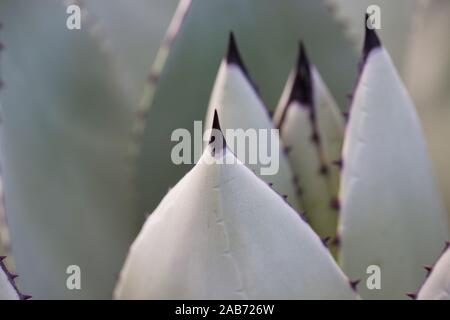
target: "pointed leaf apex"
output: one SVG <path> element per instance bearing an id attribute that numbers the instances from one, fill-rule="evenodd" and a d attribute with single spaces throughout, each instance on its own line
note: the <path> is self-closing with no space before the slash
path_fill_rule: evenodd
<path id="1" fill-rule="evenodd" d="M 238 48 L 237 45 L 234 34 L 233 32 L 230 32 L 229 37 L 228 48 L 226 58 L 227 63 L 230 64 L 234 64 L 238 65 L 241 69 L 246 70 Z"/>
<path id="2" fill-rule="evenodd" d="M 307 60 L 308 60 L 308 58 L 306 54 L 306 50 L 305 50 L 303 41 L 300 41 L 299 44 L 299 58 L 301 57 Z"/>
<path id="3" fill-rule="evenodd" d="M 372 50 L 378 47 L 381 47 L 381 43 L 376 32 L 374 28 L 369 28 L 368 23 L 369 25 L 369 16 L 367 13 L 365 16 L 365 36 L 363 50 L 363 54 L 364 60 Z"/>
<path id="4" fill-rule="evenodd" d="M 214 116 L 213 120 L 212 129 L 214 129 L 222 131 L 221 129 L 219 120 L 217 110 L 214 111 Z"/>
<path id="5" fill-rule="evenodd" d="M 305 50 L 302 42 L 300 42 L 297 63 L 296 73 L 290 97 L 289 96 L 288 104 L 294 101 L 297 101 L 308 107 L 312 107 L 313 103 L 313 92 L 312 77 L 311 72 L 310 63 Z"/>
<path id="6" fill-rule="evenodd" d="M 303 42 L 300 42 L 299 46 L 298 59 L 297 64 L 297 68 L 298 72 L 302 71 L 304 69 L 310 69 L 310 64 L 309 59 L 306 53 Z"/>
<path id="7" fill-rule="evenodd" d="M 256 85 L 253 81 L 244 63 L 238 48 L 237 43 L 235 39 L 234 33 L 231 31 L 229 35 L 229 40 L 227 52 L 225 59 L 227 63 L 227 64 L 231 65 L 232 64 L 236 65 L 242 72 L 245 76 L 252 87 L 253 87 L 254 91 L 258 93 L 259 91 Z"/>
<path id="8" fill-rule="evenodd" d="M 212 130 L 211 136 L 209 142 L 209 144 L 213 144 L 215 140 L 215 138 L 214 131 L 217 130 L 219 131 L 222 137 L 222 148 L 225 149 L 226 147 L 226 141 L 221 128 L 218 115 L 217 110 L 214 110 L 214 116 L 212 126 Z"/>

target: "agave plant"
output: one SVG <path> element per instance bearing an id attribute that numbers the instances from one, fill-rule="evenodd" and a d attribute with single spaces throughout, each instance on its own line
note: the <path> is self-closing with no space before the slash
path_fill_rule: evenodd
<path id="1" fill-rule="evenodd" d="M 205 299 L 400 299 L 410 296 L 420 299 L 449 299 L 449 251 L 440 252 L 450 237 L 447 210 L 450 206 L 448 160 L 450 153 L 444 141 L 448 133 L 448 43 L 444 26 L 450 13 L 449 1 L 341 1 L 287 0 L 275 5 L 271 0 L 231 1 L 181 0 L 170 23 L 177 2 L 157 0 L 27 1 L 8 0 L 0 2 L 1 40 L 1 152 L 3 205 L 0 209 L 0 299 L 36 298 Z M 228 129 L 279 129 L 278 170 L 274 175 L 260 175 L 261 163 L 249 164 L 237 154 L 223 133 Z M 201 119 L 212 132 L 196 165 L 175 165 L 171 159 L 171 134 L 177 128 L 192 128 L 194 121 Z M 378 35 L 363 18 L 370 3 L 381 6 L 383 26 Z M 82 30 L 66 29 L 66 5 L 75 4 L 82 8 Z M 71 290 L 66 286 L 72 264 L 80 268 L 81 290 Z M 374 266 L 380 269 L 381 288 L 368 287 L 368 270 Z M 433 171 L 438 172 L 439 187 L 435 184 Z M 357 47 L 362 47 L 362 57 L 358 59 Z M 430 51 L 436 41 L 440 48 Z"/>

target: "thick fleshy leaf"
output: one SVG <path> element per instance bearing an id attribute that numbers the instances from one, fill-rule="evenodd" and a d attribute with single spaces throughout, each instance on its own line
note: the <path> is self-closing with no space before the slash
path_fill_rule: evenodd
<path id="1" fill-rule="evenodd" d="M 450 2 L 445 0 L 426 1 L 420 8 L 411 43 L 408 49 L 406 68 L 405 72 L 406 84 L 417 107 L 424 129 L 436 174 L 438 180 L 443 193 L 448 213 L 450 214 L 450 172 L 449 168 L 450 150 L 450 144 L 447 139 L 450 135 L 450 43 L 448 33 L 450 26 Z"/>
<path id="2" fill-rule="evenodd" d="M 364 40 L 364 33 L 361 25 L 363 18 L 369 7 L 375 5 L 380 8 L 380 19 L 381 29 L 378 30 L 380 38 L 390 54 L 398 70 L 403 70 L 407 53 L 407 46 L 406 44 L 411 36 L 415 17 L 418 4 L 421 0 L 328 0 L 324 0 L 338 21 L 342 26 L 342 30 L 352 39 L 355 44 L 355 48 L 359 49 L 362 45 Z M 371 19 L 372 21 L 376 15 L 371 15 L 374 11 L 370 9 Z"/>
<path id="3" fill-rule="evenodd" d="M 128 104 L 115 80 L 115 70 L 88 31 L 88 27 L 83 19 L 81 30 L 67 30 L 66 25 L 66 9 L 58 0 L 26 1 L 9 0 L 0 2 L 0 19 L 3 24 L 3 42 L 5 46 L 2 58 L 2 78 L 5 84 L 1 92 L 2 108 L 1 159 L 5 189 L 6 209 L 14 258 L 23 290 L 37 298 L 110 298 L 116 277 L 129 245 L 137 233 L 144 214 L 136 214 L 133 204 L 133 188 L 130 182 L 130 165 L 128 156 L 129 134 L 132 116 Z M 66 282 L 69 275 L 65 272 L 71 264 L 81 268 L 81 290 L 68 290 Z"/>
<path id="4" fill-rule="evenodd" d="M 11 275 L 7 269 L 3 261 L 5 258 L 4 256 L 0 256 L 0 301 L 3 300 L 18 300 L 20 299 L 20 295 L 11 276 Z"/>
<path id="5" fill-rule="evenodd" d="M 294 176 L 289 165 L 278 135 L 274 138 L 278 141 L 272 141 L 271 132 L 274 128 L 267 110 L 252 83 L 238 51 L 234 37 L 230 34 L 230 41 L 227 56 L 223 60 L 219 69 L 212 93 L 205 121 L 205 128 L 211 128 L 214 113 L 217 109 L 223 129 L 242 130 L 249 134 L 241 135 L 241 139 L 235 139 L 232 150 L 237 157 L 254 172 L 267 182 L 272 184 L 275 191 L 287 197 L 287 201 L 295 208 L 300 211 L 300 206 L 294 184 Z M 270 152 L 270 163 L 264 163 L 258 152 L 264 152 L 257 144 L 266 143 L 267 147 L 264 157 Z M 245 143 L 245 147 L 238 151 L 241 143 Z M 259 132 L 264 133 L 266 137 L 258 136 Z M 250 163 L 253 156 L 256 163 Z M 252 141 L 252 129 L 255 134 Z M 264 171 L 273 171 L 265 175 Z"/>
<path id="6" fill-rule="evenodd" d="M 115 291 L 115 297 L 121 299 L 354 299 L 356 295 L 320 239 L 289 205 L 263 181 L 237 160 L 229 149 L 210 145 L 203 154 L 198 164 L 175 185 L 148 219 L 138 237 L 132 246 Z"/>
<path id="7" fill-rule="evenodd" d="M 181 8 L 178 12 L 156 61 L 152 77 L 154 84 L 149 87 L 143 104 L 142 115 L 147 114 L 144 133 L 142 133 L 144 123 L 137 124 L 137 131 L 143 135 L 138 140 L 141 152 L 139 159 L 138 183 L 139 189 L 143 191 L 140 197 L 142 210 L 153 210 L 170 186 L 176 183 L 191 167 L 174 165 L 170 159 L 171 149 L 170 139 L 172 131 L 178 128 L 192 128 L 194 120 L 203 120 L 219 64 L 226 49 L 228 34 L 233 30 L 241 46 L 241 50 L 256 83 L 261 90 L 262 100 L 269 106 L 274 106 L 296 53 L 296 44 L 300 38 L 307 42 L 318 66 L 335 96 L 344 104 L 345 94 L 352 86 L 353 79 L 341 75 L 352 74 L 356 67 L 356 56 L 351 45 L 342 34 L 334 20 L 320 1 L 312 0 L 287 0 L 275 5 L 269 0 L 230 1 L 188 0 L 180 2 Z M 158 144 L 158 152 L 153 148 Z"/>
<path id="8" fill-rule="evenodd" d="M 339 111 L 320 77 L 316 68 L 310 64 L 302 47 L 301 46 L 296 68 L 292 71 L 274 116 L 274 122 L 279 129 L 282 140 L 288 149 L 288 158 L 301 191 L 301 199 L 308 221 L 316 232 L 323 237 L 335 237 L 338 218 L 336 204 L 339 171 L 337 166 L 332 165 L 332 159 L 340 160 L 340 147 L 344 128 L 343 119 L 339 117 Z"/>
<path id="9" fill-rule="evenodd" d="M 343 170 L 340 194 L 342 207 L 340 224 L 341 242 L 341 261 L 343 269 L 350 278 L 368 279 L 367 268 L 372 265 L 379 266 L 381 271 L 381 290 L 370 290 L 365 286 L 361 286 L 359 291 L 362 297 L 376 299 L 380 298 L 395 299 L 405 298 L 405 292 L 411 292 L 418 288 L 424 279 L 424 273 L 420 267 L 436 259 L 440 252 L 442 243 L 447 239 L 449 234 L 442 203 L 433 179 L 433 175 L 421 126 L 413 104 L 398 75 L 386 49 L 380 44 L 377 37 L 373 31 L 367 30 L 364 55 L 365 63 L 354 96 L 343 149 Z"/>
<path id="10" fill-rule="evenodd" d="M 179 0 L 88 0 L 81 3 L 94 18 L 95 24 L 92 29 L 100 39 L 101 43 L 112 55 L 120 72 L 124 85 L 129 89 L 136 102 L 134 107 L 136 107 L 142 94 L 152 62 L 155 60 L 156 55 L 177 5 Z"/>
<path id="11" fill-rule="evenodd" d="M 447 248 L 443 254 L 436 263 L 427 279 L 417 295 L 417 299 L 422 300 L 450 300 L 450 249 Z"/>

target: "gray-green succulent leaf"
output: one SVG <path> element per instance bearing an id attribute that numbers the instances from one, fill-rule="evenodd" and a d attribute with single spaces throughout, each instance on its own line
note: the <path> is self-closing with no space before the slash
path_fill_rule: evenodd
<path id="1" fill-rule="evenodd" d="M 294 173 L 299 195 L 309 223 L 318 234 L 323 237 L 334 237 L 336 232 L 338 213 L 337 200 L 339 172 L 339 167 L 333 164 L 333 160 L 339 160 L 344 128 L 344 120 L 323 82 L 316 68 L 310 64 L 302 47 L 301 47 L 296 68 L 291 73 L 277 108 L 274 115 L 274 123 L 280 130 L 281 139 L 288 149 L 288 159 Z"/>
<path id="2" fill-rule="evenodd" d="M 423 133 L 415 108 L 386 50 L 379 42 L 373 30 L 367 29 L 364 53 L 365 61 L 353 98 L 343 151 L 343 168 L 340 192 L 341 212 L 339 231 L 341 238 L 341 266 L 349 277 L 366 279 L 368 267 L 375 265 L 381 269 L 381 290 L 371 290 L 366 286 L 361 286 L 359 292 L 363 298 L 378 299 L 400 299 L 405 297 L 405 292 L 412 292 L 423 282 L 424 274 L 420 267 L 436 259 L 442 244 L 449 236 L 445 213 L 440 195 L 436 187 Z"/>
<path id="3" fill-rule="evenodd" d="M 232 129 L 237 138 L 228 139 L 228 145 L 234 144 L 232 149 L 239 159 L 264 180 L 272 185 L 274 190 L 286 197 L 288 202 L 299 211 L 301 210 L 293 175 L 278 135 L 274 137 L 270 135 L 274 128 L 267 110 L 249 77 L 248 72 L 242 61 L 234 37 L 231 33 L 227 56 L 221 63 L 212 92 L 205 121 L 205 128 L 211 127 L 214 114 L 217 110 L 224 131 Z M 270 154 L 270 163 L 263 163 L 259 153 L 264 151 L 259 147 L 262 143 L 267 144 L 269 147 L 266 153 Z M 260 133 L 264 133 L 264 137 Z M 267 170 L 268 174 L 264 174 Z"/>
<path id="4" fill-rule="evenodd" d="M 118 82 L 114 68 L 83 20 L 81 30 L 70 30 L 66 28 L 67 13 L 59 0 L 44 0 L 40 1 L 0 1 L 0 19 L 3 23 L 2 38 L 5 48 L 2 54 L 2 79 L 5 84 L 1 91 L 2 106 L 1 141 L 1 163 L 6 202 L 6 210 L 17 273 L 21 275 L 20 284 L 24 291 L 38 298 L 109 298 L 128 248 L 144 220 L 144 212 L 137 212 L 134 203 L 134 189 L 131 183 L 131 159 L 128 152 L 132 113 L 128 96 Z M 71 265 L 80 266 L 82 290 L 68 290 L 66 283 L 69 276 L 66 272 Z"/>
<path id="5" fill-rule="evenodd" d="M 355 299 L 356 295 L 349 284 L 348 280 L 336 264 L 321 240 L 287 203 L 262 180 L 238 160 L 228 148 L 217 148 L 210 145 L 204 152 L 198 164 L 175 185 L 148 219 L 133 245 L 121 274 L 115 293 L 117 299 Z"/>
<path id="6" fill-rule="evenodd" d="M 425 282 L 419 291 L 417 295 L 417 299 L 422 300 L 450 300 L 450 254 L 449 243 L 447 243 L 446 248 L 442 255 L 430 271 L 430 273 Z"/>
<path id="7" fill-rule="evenodd" d="M 173 0 L 73 0 L 73 2 L 79 4 L 81 8 L 88 11 L 92 18 L 92 26 L 86 26 L 99 38 L 100 44 L 114 62 L 120 73 L 121 86 L 127 89 L 132 97 L 134 104 L 128 107 L 134 108 L 138 106 L 144 87 L 147 82 L 148 73 L 160 47 L 165 33 L 179 1 Z"/>

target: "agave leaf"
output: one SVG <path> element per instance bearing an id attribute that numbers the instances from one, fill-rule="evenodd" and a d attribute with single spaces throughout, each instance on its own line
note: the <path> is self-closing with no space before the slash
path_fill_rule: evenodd
<path id="1" fill-rule="evenodd" d="M 241 129 L 248 133 L 248 129 L 262 130 L 270 137 L 270 131 L 274 129 L 267 110 L 255 89 L 240 56 L 233 35 L 230 34 L 228 53 L 221 63 L 211 96 L 205 122 L 205 128 L 211 128 L 214 113 L 216 109 L 222 123 L 223 129 Z M 261 158 L 257 156 L 256 163 L 250 163 L 250 153 L 263 152 L 256 144 L 261 143 L 262 137 L 255 141 L 244 140 L 246 144 L 245 154 L 236 152 L 239 148 L 233 138 L 233 145 L 232 149 L 236 156 L 254 172 L 267 182 L 273 184 L 274 190 L 287 197 L 289 203 L 300 211 L 300 206 L 294 184 L 294 178 L 281 144 L 276 136 L 277 142 L 273 142 L 273 146 L 280 146 L 276 151 L 277 156 L 271 155 L 272 162 L 268 165 L 261 162 Z M 269 169 L 270 164 L 276 173 L 268 175 L 261 174 L 263 168 Z M 265 141 L 269 145 L 271 153 L 272 144 L 271 137 Z"/>
<path id="2" fill-rule="evenodd" d="M 405 71 L 406 84 L 417 106 L 431 154 L 433 162 L 448 211 L 450 214 L 450 172 L 449 168 L 450 148 L 448 141 L 450 134 L 450 55 L 450 44 L 448 33 L 450 26 L 450 1 L 428 1 L 420 8 L 411 43 L 408 49 L 407 61 Z"/>
<path id="3" fill-rule="evenodd" d="M 173 165 L 170 157 L 172 145 L 169 143 L 171 134 L 177 128 L 192 128 L 194 120 L 199 120 L 204 117 L 216 73 L 226 47 L 228 32 L 234 31 L 241 44 L 241 50 L 262 94 L 262 99 L 268 107 L 274 105 L 290 67 L 289 63 L 295 55 L 297 40 L 301 38 L 310 43 L 312 53 L 316 58 L 317 65 L 327 80 L 334 95 L 344 100 L 344 95 L 351 87 L 351 80 L 341 75 L 350 73 L 355 69 L 357 60 L 349 42 L 344 37 L 322 3 L 314 0 L 287 0 L 275 6 L 270 0 L 228 1 L 193 0 L 180 2 L 181 9 L 176 14 L 164 44 L 157 58 L 152 75 L 155 84 L 150 85 L 143 102 L 142 114 L 148 112 L 147 123 L 137 123 L 138 132 L 143 132 L 143 136 L 138 139 L 141 152 L 139 159 L 138 183 L 141 194 L 141 207 L 146 210 L 153 210 L 169 187 L 177 182 L 190 167 Z M 153 148 L 158 144 L 158 152 Z"/>
<path id="4" fill-rule="evenodd" d="M 343 170 L 341 184 L 341 219 L 340 223 L 341 243 L 341 260 L 343 269 L 349 277 L 367 279 L 366 269 L 371 265 L 378 265 L 381 270 L 381 290 L 370 290 L 365 286 L 361 286 L 359 292 L 363 298 L 371 298 L 400 299 L 405 297 L 405 293 L 415 290 L 423 281 L 424 275 L 419 266 L 435 260 L 439 254 L 441 244 L 447 239 L 449 234 L 445 220 L 445 215 L 440 197 L 435 185 L 424 137 L 414 106 L 397 73 L 388 53 L 372 30 L 367 29 L 364 54 L 365 63 L 354 96 L 343 149 Z"/>
<path id="5" fill-rule="evenodd" d="M 143 215 L 135 214 L 128 157 L 129 133 L 132 118 L 127 99 L 115 81 L 115 70 L 90 34 L 83 19 L 81 30 L 67 30 L 66 25 L 66 9 L 57 0 L 29 1 L 0 1 L 0 19 L 4 24 L 3 41 L 5 48 L 2 61 L 2 75 L 5 85 L 2 90 L 1 159 L 5 190 L 6 208 L 14 257 L 22 288 L 37 298 L 111 298 L 113 286 L 127 249 L 138 230 Z M 81 269 L 81 290 L 68 290 L 66 286 L 68 265 L 78 265 Z"/>
<path id="6" fill-rule="evenodd" d="M 339 112 L 322 81 L 315 67 L 310 64 L 302 46 L 301 46 L 296 68 L 291 73 L 274 116 L 274 122 L 280 130 L 281 138 L 289 150 L 288 157 L 297 182 L 301 190 L 301 198 L 308 220 L 315 231 L 323 237 L 334 237 L 336 233 L 337 219 L 337 211 L 333 205 L 337 196 L 338 178 L 338 167 L 331 164 L 331 157 L 340 158 L 340 146 L 343 133 L 343 119 L 339 117 Z"/>
<path id="7" fill-rule="evenodd" d="M 3 300 L 19 300 L 20 298 L 20 294 L 18 291 L 13 279 L 12 278 L 3 261 L 5 258 L 4 256 L 0 256 L 0 301 Z"/>
<path id="8" fill-rule="evenodd" d="M 337 104 L 316 68 L 312 65 L 311 69 L 312 71 L 313 85 L 318 128 L 321 134 L 324 156 L 324 161 L 326 161 L 330 174 L 328 179 L 333 196 L 337 195 L 339 184 L 341 154 L 345 128 L 345 119 Z"/>
<path id="9" fill-rule="evenodd" d="M 102 44 L 112 55 L 123 79 L 123 85 L 129 89 L 135 100 L 135 105 L 137 106 L 146 82 L 151 63 L 154 60 L 177 4 L 179 0 L 130 0 L 126 1 L 120 0 L 80 0 L 82 6 L 88 10 L 95 20 L 94 30 L 102 40 Z"/>
<path id="10" fill-rule="evenodd" d="M 422 300 L 450 300 L 450 249 L 448 249 L 448 243 L 446 249 L 433 268 L 427 279 L 421 288 L 417 296 L 417 299 Z"/>
<path id="11" fill-rule="evenodd" d="M 338 22 L 342 25 L 344 30 L 348 36 L 355 44 L 355 48 L 362 47 L 364 36 L 363 28 L 361 30 L 361 21 L 369 6 L 376 5 L 380 7 L 381 29 L 377 30 L 382 41 L 389 52 L 398 70 L 403 70 L 407 48 L 405 42 L 407 43 L 412 34 L 413 25 L 417 7 L 421 0 L 324 0 L 332 11 Z"/>
<path id="12" fill-rule="evenodd" d="M 121 299 L 318 299 L 353 299 L 357 296 L 351 289 L 348 282 L 316 234 L 278 194 L 240 162 L 226 146 L 213 143 L 204 152 L 198 164 L 177 183 L 169 192 L 147 221 L 138 237 L 132 246 L 115 292 L 115 297 Z M 216 112 L 213 128 L 220 130 Z"/>

